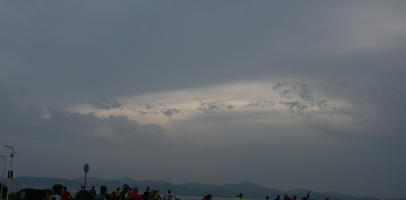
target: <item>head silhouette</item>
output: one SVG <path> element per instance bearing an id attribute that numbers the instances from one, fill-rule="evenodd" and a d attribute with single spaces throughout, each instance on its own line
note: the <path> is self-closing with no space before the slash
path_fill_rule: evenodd
<path id="1" fill-rule="evenodd" d="M 106 194 L 107 192 L 107 187 L 105 186 L 101 186 L 100 189 L 100 193 L 102 194 Z"/>

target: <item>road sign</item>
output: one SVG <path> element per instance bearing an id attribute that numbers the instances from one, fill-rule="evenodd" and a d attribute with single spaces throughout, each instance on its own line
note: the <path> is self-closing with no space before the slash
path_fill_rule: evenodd
<path id="1" fill-rule="evenodd" d="M 6 178 L 10 179 L 13 179 L 13 172 L 14 171 L 10 170 L 8 172 L 8 177 Z"/>
<path id="2" fill-rule="evenodd" d="M 84 172 L 87 173 L 88 173 L 89 169 L 89 165 L 87 164 L 85 164 L 84 167 Z"/>

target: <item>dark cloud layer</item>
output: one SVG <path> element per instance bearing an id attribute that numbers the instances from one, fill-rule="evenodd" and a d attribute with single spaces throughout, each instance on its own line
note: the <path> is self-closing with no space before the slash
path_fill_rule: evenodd
<path id="1" fill-rule="evenodd" d="M 360 3 L 334 3 L 320 2 L 316 4 L 284 2 L 253 2 L 209 2 L 191 3 L 186 1 L 165 3 L 149 2 L 127 2 L 120 4 L 106 2 L 55 2 L 48 4 L 36 2 L 3 2 L 2 22 L 3 30 L 1 35 L 4 40 L 1 47 L 2 57 L 2 79 L 5 84 L 26 87 L 29 91 L 42 97 L 41 101 L 58 98 L 58 102 L 72 102 L 147 92 L 217 83 L 227 81 L 265 76 L 292 75 L 299 74 L 310 77 L 317 74 L 318 78 L 333 78 L 345 82 L 366 76 L 397 75 L 391 71 L 402 71 L 405 39 L 403 33 L 399 36 L 391 26 L 386 27 L 385 19 L 401 21 L 404 17 L 400 8 L 403 3 L 395 2 L 382 5 L 378 3 L 370 3 L 366 6 Z M 371 42 L 382 42 L 382 46 L 396 44 L 393 48 L 369 47 Z M 396 36 L 374 38 L 384 31 Z M 369 20 L 377 20 L 376 25 Z M 24 82 L 16 81 L 24 78 Z"/>
<path id="2" fill-rule="evenodd" d="M 160 140 L 165 136 L 162 129 L 159 125 L 139 125 L 136 121 L 128 119 L 128 116 L 110 116 L 106 118 L 100 118 L 91 113 L 87 114 L 71 113 L 59 108 L 55 108 L 43 107 L 45 108 L 35 107 L 21 108 L 21 105 L 13 101 L 13 96 L 4 93 L 0 93 L 0 122 L 0 131 L 8 135 L 23 135 L 29 138 L 48 141 L 63 140 L 67 140 L 71 142 L 82 139 L 87 141 L 96 140 L 118 142 L 124 142 L 131 138 L 137 141 L 142 138 L 143 141 L 148 140 Z M 141 140 L 138 141 L 142 144 Z"/>
<path id="3" fill-rule="evenodd" d="M 405 136 L 406 90 L 406 18 L 404 1 L 273 2 L 269 1 L 216 1 L 204 2 L 178 1 L 174 2 L 128 1 L 65 1 L 37 2 L 1 1 L 0 9 L 0 141 L 15 144 L 19 150 L 17 164 L 20 174 L 70 177 L 77 176 L 75 169 L 90 160 L 98 166 L 95 175 L 110 177 L 131 175 L 136 178 L 164 179 L 179 182 L 186 181 L 219 183 L 248 180 L 284 189 L 298 187 L 384 197 L 405 197 Z M 102 118 L 91 113 L 84 114 L 67 112 L 66 107 L 79 104 L 89 104 L 106 112 L 116 109 L 128 109 L 126 103 L 117 98 L 188 88 L 192 89 L 248 80 L 276 80 L 280 82 L 268 92 L 275 92 L 284 100 L 266 99 L 253 100 L 243 108 L 256 108 L 255 112 L 239 112 L 237 106 L 214 100 L 201 100 L 197 102 L 201 113 L 177 124 L 167 130 L 160 124 L 142 124 L 123 115 L 112 115 Z M 181 108 L 160 106 L 145 103 L 135 110 L 139 115 L 159 114 L 170 120 L 181 114 Z M 62 164 L 51 167 L 39 161 L 37 153 Z M 345 108 L 334 108 L 331 99 L 343 101 L 350 105 Z M 288 114 L 278 111 L 266 112 L 260 109 L 279 107 L 289 109 Z M 328 98 L 316 98 L 313 88 Z M 339 120 L 346 120 L 352 123 L 338 124 Z M 347 118 L 332 121 L 338 116 Z"/>

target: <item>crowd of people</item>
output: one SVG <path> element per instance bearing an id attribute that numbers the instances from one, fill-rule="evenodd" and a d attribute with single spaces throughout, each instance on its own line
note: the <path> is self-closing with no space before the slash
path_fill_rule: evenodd
<path id="1" fill-rule="evenodd" d="M 167 194 L 161 197 L 159 190 L 153 189 L 147 187 L 145 191 L 141 194 L 137 187 L 131 187 L 125 183 L 122 188 L 118 187 L 114 189 L 109 194 L 106 186 L 101 186 L 97 193 L 95 186 L 92 186 L 90 190 L 87 190 L 83 185 L 81 188 L 75 195 L 71 195 L 66 186 L 63 186 L 59 184 L 55 184 L 52 189 L 53 193 L 46 196 L 45 200 L 181 200 L 174 195 L 171 190 L 167 190 Z M 286 193 L 282 200 L 297 200 L 296 196 L 289 197 Z M 211 194 L 204 195 L 202 200 L 212 200 L 213 195 Z M 246 200 L 241 192 L 240 194 L 236 196 L 236 200 Z M 302 200 L 310 200 L 310 192 L 308 192 L 307 195 L 302 197 Z M 281 200 L 280 194 L 275 196 L 274 200 Z M 270 200 L 270 196 L 266 196 L 265 199 Z M 327 197 L 325 200 L 329 200 Z"/>
<path id="2" fill-rule="evenodd" d="M 144 193 L 140 194 L 137 187 L 131 187 L 125 183 L 122 189 L 118 187 L 114 189 L 111 193 L 108 193 L 106 186 L 101 186 L 98 192 L 94 186 L 88 191 L 83 185 L 81 188 L 74 196 L 68 191 L 67 187 L 59 184 L 55 184 L 52 189 L 52 194 L 48 194 L 45 200 L 179 200 L 172 192 L 170 189 L 165 196 L 161 197 L 159 190 L 151 189 L 147 187 Z"/>
<path id="3" fill-rule="evenodd" d="M 292 197 L 290 197 L 286 194 L 285 193 L 283 200 L 297 200 L 297 198 L 294 194 Z M 310 198 L 310 192 L 308 192 L 307 195 L 302 197 L 302 200 L 309 200 Z M 282 199 L 280 197 L 280 195 L 277 195 L 274 200 L 278 200 Z M 269 200 L 269 196 L 266 196 L 266 200 Z M 325 199 L 328 200 L 328 199 L 329 198 Z"/>

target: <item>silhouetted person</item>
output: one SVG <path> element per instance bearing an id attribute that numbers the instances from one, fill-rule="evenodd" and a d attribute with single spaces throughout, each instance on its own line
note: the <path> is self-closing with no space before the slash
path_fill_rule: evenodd
<path id="1" fill-rule="evenodd" d="M 154 195 L 153 200 L 162 200 L 161 196 L 159 192 L 159 190 L 154 190 Z"/>
<path id="2" fill-rule="evenodd" d="M 132 188 L 134 189 L 130 189 L 130 191 L 129 191 L 127 199 L 130 200 L 143 200 L 143 197 L 142 196 L 138 194 L 138 188 L 136 187 Z"/>
<path id="3" fill-rule="evenodd" d="M 92 197 L 87 190 L 86 190 L 84 185 L 82 185 L 80 191 L 79 190 L 75 196 L 75 199 L 78 200 L 90 200 L 94 199 Z"/>
<path id="4" fill-rule="evenodd" d="M 203 198 L 202 200 L 211 200 L 212 199 L 212 195 L 210 194 L 206 194 Z"/>
<path id="5" fill-rule="evenodd" d="M 61 194 L 61 199 L 64 200 L 69 200 L 67 199 L 71 198 L 71 195 L 69 191 L 68 192 L 66 185 L 65 187 L 64 185 L 63 190 Z"/>
<path id="6" fill-rule="evenodd" d="M 237 196 L 236 200 L 245 200 L 245 199 L 242 193 L 241 193 L 238 195 Z"/>
<path id="7" fill-rule="evenodd" d="M 110 199 L 113 200 L 119 200 L 120 198 L 120 188 L 118 187 L 114 189 L 110 196 Z"/>
<path id="8" fill-rule="evenodd" d="M 95 196 L 95 200 L 109 200 L 109 197 L 107 193 L 107 187 L 105 186 L 101 186 L 100 189 L 100 193 Z"/>
<path id="9" fill-rule="evenodd" d="M 97 194 L 95 187 L 96 186 L 92 186 L 89 192 L 89 196 L 90 195 L 93 200 Z"/>
<path id="10" fill-rule="evenodd" d="M 129 186 L 126 184 L 124 184 L 123 187 L 123 189 L 120 193 L 120 198 L 121 200 L 125 200 L 126 198 L 127 193 L 128 195 L 129 190 Z"/>
<path id="11" fill-rule="evenodd" d="M 162 198 L 165 200 L 178 200 L 178 198 L 173 194 L 171 190 L 166 191 L 169 192 Z"/>
<path id="12" fill-rule="evenodd" d="M 146 187 L 146 189 L 143 195 L 144 200 L 149 200 L 150 194 L 150 187 Z"/>
<path id="13" fill-rule="evenodd" d="M 307 195 L 302 197 L 302 200 L 309 200 L 310 196 L 310 191 L 308 191 Z"/>
<path id="14" fill-rule="evenodd" d="M 287 194 L 284 195 L 284 200 L 291 200 Z"/>
<path id="15" fill-rule="evenodd" d="M 63 186 L 59 184 L 55 184 L 52 188 L 52 194 L 47 198 L 50 200 L 61 200 L 61 195 L 60 197 L 62 190 L 62 188 Z"/>
<path id="16" fill-rule="evenodd" d="M 133 188 L 133 192 L 134 192 L 136 196 L 136 200 L 144 200 L 142 196 L 142 194 L 141 196 L 138 192 L 138 188 L 136 187 Z"/>
<path id="17" fill-rule="evenodd" d="M 264 198 L 266 198 L 266 200 L 269 200 L 270 197 L 268 195 Z"/>
<path id="18" fill-rule="evenodd" d="M 278 194 L 274 200 L 280 200 L 280 195 Z"/>

